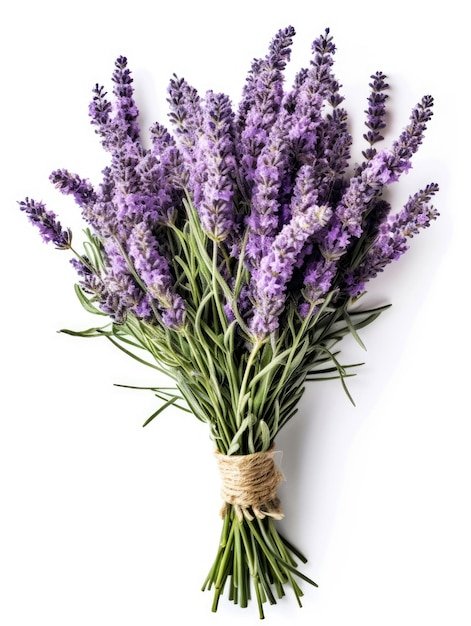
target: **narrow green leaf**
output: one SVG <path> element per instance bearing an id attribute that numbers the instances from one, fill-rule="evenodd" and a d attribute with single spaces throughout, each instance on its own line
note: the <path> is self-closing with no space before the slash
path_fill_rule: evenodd
<path id="1" fill-rule="evenodd" d="M 144 422 L 143 427 L 147 426 L 151 421 L 166 409 L 170 406 L 174 404 L 179 398 L 176 396 L 172 398 L 171 398 L 160 407 Z"/>
<path id="2" fill-rule="evenodd" d="M 258 422 L 258 431 L 257 435 L 262 441 L 261 451 L 266 451 L 269 449 L 271 441 L 271 436 L 270 429 L 267 424 L 262 418 Z"/>
<path id="3" fill-rule="evenodd" d="M 75 292 L 81 304 L 86 311 L 90 313 L 103 316 L 107 316 L 107 314 L 103 312 L 95 306 L 94 306 L 90 300 L 85 294 L 79 285 L 75 283 L 74 288 Z"/>

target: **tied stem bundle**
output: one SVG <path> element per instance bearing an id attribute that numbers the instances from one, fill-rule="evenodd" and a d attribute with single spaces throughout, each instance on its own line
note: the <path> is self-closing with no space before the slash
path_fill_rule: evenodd
<path id="1" fill-rule="evenodd" d="M 318 585 L 298 570 L 296 558 L 305 563 L 306 558 L 280 534 L 273 521 L 285 517 L 277 493 L 277 488 L 283 477 L 274 461 L 274 444 L 268 451 L 242 455 L 224 455 L 219 452 L 215 453 L 222 481 L 222 495 L 224 504 L 221 512 L 224 522 L 219 549 L 212 567 L 203 586 L 203 590 L 214 588 L 213 612 L 217 610 L 218 603 L 225 586 L 229 584 L 229 598 L 243 607 L 247 606 L 252 585 L 255 591 L 261 618 L 265 617 L 262 604 L 268 600 L 274 605 L 276 601 L 272 586 L 279 599 L 284 596 L 284 584 L 289 584 L 294 591 L 300 606 L 303 593 L 295 578 L 299 577 L 310 584 Z"/>
<path id="2" fill-rule="evenodd" d="M 217 554 L 203 589 L 214 589 L 213 611 L 226 587 L 231 600 L 245 607 L 255 592 L 261 618 L 265 601 L 274 604 L 290 585 L 299 603 L 303 593 L 298 581 L 316 584 L 297 568 L 306 559 L 276 528 L 283 514 L 276 491 L 282 477 L 273 460 L 275 437 L 296 413 L 307 382 L 337 378 L 350 398 L 346 382 L 354 366 L 341 364 L 337 344 L 348 335 L 364 347 L 358 331 L 376 320 L 387 306 L 372 308 L 360 304 L 368 283 L 408 249 L 408 241 L 439 215 L 430 202 L 439 187 L 429 182 L 396 211 L 389 203 L 387 189 L 409 170 L 432 115 L 433 99 L 426 94 L 414 107 L 401 135 L 385 149 L 377 150 L 387 131 L 387 78 L 381 71 L 371 75 L 362 163 L 350 164 L 352 139 L 340 84 L 332 71 L 336 48 L 328 29 L 313 42 L 311 63 L 299 71 L 291 88 L 285 86 L 284 71 L 290 56 L 295 29 L 290 26 L 277 32 L 265 57 L 253 61 L 237 109 L 227 95 L 209 90 L 203 97 L 184 79 L 173 76 L 168 87 L 169 119 L 173 132 L 157 121 L 150 129 L 150 148 L 141 139 L 138 110 L 126 57 L 118 57 L 112 77 L 114 98 L 109 99 L 105 88 L 96 84 L 89 110 L 90 120 L 110 160 L 98 185 L 63 168 L 51 173 L 51 181 L 64 194 L 73 195 L 85 221 L 83 252 L 76 248 L 71 233 L 43 203 L 27 198 L 18 204 L 46 241 L 70 253 L 77 276 L 76 293 L 85 310 L 102 321 L 83 331 L 63 330 L 72 336 L 105 338 L 129 357 L 174 381 L 172 387 L 150 387 L 159 404 L 144 426 L 170 406 L 190 413 L 209 427 L 223 479 L 223 528 Z"/>
<path id="3" fill-rule="evenodd" d="M 256 517 L 263 520 L 266 516 L 279 520 L 284 517 L 280 501 L 277 495 L 277 487 L 284 478 L 274 462 L 274 445 L 270 450 L 246 455 L 237 455 L 231 456 L 223 455 L 217 451 L 216 456 L 222 481 L 222 495 L 224 503 L 221 513 L 223 517 L 227 514 L 227 504 L 233 505 L 238 520 L 242 521 L 243 517 L 251 521 Z"/>

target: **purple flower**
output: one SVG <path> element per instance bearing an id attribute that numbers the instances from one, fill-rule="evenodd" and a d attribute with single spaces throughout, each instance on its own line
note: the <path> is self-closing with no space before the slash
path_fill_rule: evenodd
<path id="1" fill-rule="evenodd" d="M 300 163 L 313 162 L 316 157 L 316 148 L 319 136 L 318 134 L 319 128 L 324 122 L 322 115 L 324 104 L 332 93 L 338 91 L 338 85 L 331 72 L 333 62 L 332 55 L 336 52 L 328 28 L 324 35 L 315 40 L 312 45 L 313 56 L 309 68 L 298 73 L 293 90 L 285 96 L 284 107 L 288 112 L 290 149 L 293 153 L 295 161 Z"/>
<path id="2" fill-rule="evenodd" d="M 30 222 L 37 227 L 43 240 L 47 243 L 52 242 L 59 249 L 70 249 L 71 246 L 72 236 L 70 229 L 63 229 L 55 214 L 51 211 L 47 210 L 42 202 L 37 202 L 32 199 L 27 198 L 19 203 L 19 208 L 27 214 Z"/>
<path id="3" fill-rule="evenodd" d="M 169 96 L 167 100 L 170 106 L 169 118 L 176 131 L 179 143 L 191 154 L 197 142 L 198 137 L 201 130 L 203 115 L 200 96 L 195 88 L 189 85 L 187 81 L 174 75 L 169 84 L 168 91 Z"/>
<path id="4" fill-rule="evenodd" d="M 299 72 L 292 91 L 285 96 L 284 107 L 289 114 L 289 140 L 291 180 L 287 177 L 284 182 L 285 195 L 289 197 L 293 188 L 294 176 L 300 165 L 309 163 L 315 166 L 316 182 L 320 203 L 332 201 L 332 188 L 337 185 L 337 179 L 343 175 L 348 165 L 352 140 L 348 130 L 346 110 L 338 106 L 344 99 L 339 92 L 340 87 L 331 70 L 335 49 L 328 28 L 323 35 L 314 41 L 312 46 L 313 54 L 310 67 Z M 323 111 L 327 105 L 331 112 Z"/>
<path id="5" fill-rule="evenodd" d="M 380 175 L 368 179 L 367 175 L 363 176 L 360 175 L 351 179 L 349 184 L 341 200 L 336 209 L 336 214 L 337 218 L 344 228 L 347 237 L 346 244 L 348 244 L 352 236 L 358 238 L 363 231 L 363 218 L 369 203 L 383 186 Z M 327 246 L 326 250 L 330 249 Z"/>
<path id="6" fill-rule="evenodd" d="M 339 85 L 331 69 L 334 63 L 333 57 L 336 51 L 336 47 L 330 34 L 330 29 L 327 28 L 322 35 L 314 40 L 311 47 L 312 55 L 309 67 L 301 69 L 297 74 L 295 78 L 293 93 L 289 94 L 286 103 L 296 107 L 295 103 L 303 92 L 309 92 L 319 94 L 323 100 L 327 100 L 334 108 L 344 99 L 338 95 Z"/>
<path id="7" fill-rule="evenodd" d="M 152 142 L 152 154 L 157 160 L 160 166 L 161 181 L 173 187 L 172 193 L 181 197 L 181 190 L 188 187 L 189 177 L 189 172 L 185 164 L 183 156 L 177 145 L 175 138 L 170 133 L 164 125 L 156 123 L 151 126 L 150 130 Z"/>
<path id="8" fill-rule="evenodd" d="M 205 255 L 212 248 L 221 278 L 227 282 L 222 305 L 230 321 L 241 322 L 244 331 L 237 339 L 242 347 L 248 329 L 253 341 L 263 340 L 286 321 L 296 326 L 300 316 L 311 315 L 332 292 L 332 305 L 363 292 L 365 283 L 407 250 L 407 240 L 429 224 L 438 215 L 429 201 L 438 188 L 433 183 L 413 196 L 396 216 L 383 197 L 385 188 L 407 173 L 432 115 L 433 99 L 427 95 L 413 109 L 408 125 L 390 148 L 378 151 L 377 144 L 382 141 L 386 120 L 387 78 L 381 71 L 372 74 L 366 116 L 364 161 L 347 174 L 352 140 L 340 85 L 333 72 L 335 48 L 329 28 L 313 42 L 310 65 L 297 73 L 291 90 L 284 91 L 285 73 L 295 32 L 291 26 L 277 32 L 265 57 L 253 61 L 236 114 L 227 95 L 208 90 L 202 99 L 195 88 L 174 75 L 168 89 L 170 131 L 158 122 L 150 128 L 151 147 L 142 145 L 132 78 L 125 56 L 117 58 L 112 78 L 113 92 L 110 101 L 104 88 L 96 84 L 89 110 L 91 122 L 110 158 L 99 185 L 94 186 L 87 180 L 62 168 L 54 171 L 49 178 L 62 193 L 72 195 L 89 228 L 85 255 L 72 261 L 82 288 L 115 323 L 124 323 L 129 315 L 177 330 L 193 320 L 193 296 L 209 293 L 204 283 L 208 277 L 206 271 L 185 277 L 186 269 L 194 270 L 192 246 L 196 245 L 186 210 L 186 196 L 190 197 L 209 243 Z M 27 199 L 19 205 L 37 227 L 45 241 L 53 241 L 58 248 L 71 249 L 71 235 L 42 204 Z"/>
<path id="9" fill-rule="evenodd" d="M 385 81 L 386 75 L 379 71 L 370 77 L 372 81 L 369 85 L 372 90 L 368 98 L 368 108 L 366 112 L 367 118 L 365 124 L 368 130 L 362 137 L 369 143 L 370 147 L 362 153 L 367 162 L 376 154 L 376 149 L 372 146 L 385 138 L 381 133 L 386 126 L 385 120 L 386 112 L 386 101 L 388 96 L 384 91 L 390 87 Z"/>
<path id="10" fill-rule="evenodd" d="M 145 299 L 150 309 L 155 301 L 162 312 L 164 321 L 169 327 L 176 329 L 183 327 L 185 306 L 183 299 L 174 291 L 174 282 L 167 259 L 159 251 L 159 244 L 156 238 L 151 232 L 147 223 L 142 222 L 135 225 L 129 237 L 129 256 L 134 269 L 145 287 L 146 295 Z"/>
<path id="11" fill-rule="evenodd" d="M 113 104 L 108 103 L 104 88 L 97 85 L 93 91 L 94 97 L 89 109 L 92 125 L 96 126 L 96 131 L 101 137 L 103 146 L 112 156 L 109 172 L 119 190 L 124 193 L 138 192 L 141 184 L 136 169 L 145 151 L 140 144 L 140 131 L 138 121 L 138 110 L 133 97 L 132 79 L 130 71 L 127 67 L 127 58 L 122 56 L 115 61 L 115 70 L 112 77 L 114 84 L 113 93 L 115 97 Z"/>
<path id="12" fill-rule="evenodd" d="M 311 260 L 307 265 L 304 276 L 303 295 L 304 301 L 299 305 L 299 310 L 302 317 L 306 317 L 310 310 L 315 312 L 333 285 L 338 270 L 337 259 L 327 259 L 322 256 L 316 260 Z"/>
<path id="13" fill-rule="evenodd" d="M 202 132 L 198 140 L 196 152 L 198 164 L 194 169 L 201 192 L 200 197 L 195 203 L 199 214 L 203 230 L 215 241 L 224 241 L 229 234 L 235 235 L 235 213 L 234 198 L 236 191 L 237 168 L 234 144 L 234 116 L 229 98 L 225 95 L 208 91 L 205 98 L 204 107 Z"/>
<path id="14" fill-rule="evenodd" d="M 333 57 L 336 51 L 336 47 L 333 42 L 333 38 L 330 33 L 330 29 L 326 28 L 324 34 L 313 41 L 312 48 L 313 57 L 311 61 L 311 67 L 310 71 L 318 86 L 316 90 L 320 92 L 324 95 L 338 91 L 338 86 L 331 70 L 334 62 Z"/>
<path id="15" fill-rule="evenodd" d="M 90 115 L 92 125 L 96 126 L 96 132 L 101 136 L 103 141 L 106 142 L 108 135 L 111 122 L 112 103 L 106 98 L 107 94 L 104 87 L 96 84 L 92 92 L 94 94 L 92 101 L 89 106 L 89 117 Z"/>
<path id="16" fill-rule="evenodd" d="M 113 92 L 116 99 L 116 103 L 115 124 L 119 126 L 133 142 L 139 141 L 140 131 L 138 120 L 138 109 L 134 100 L 131 73 L 127 66 L 127 58 L 123 56 L 119 56 L 115 63 L 115 70 L 112 76 L 112 80 L 114 84 Z"/>
<path id="17" fill-rule="evenodd" d="M 239 135 L 238 143 L 240 152 L 243 180 L 250 185 L 253 179 L 258 157 L 266 143 L 271 129 L 277 120 L 283 97 L 284 70 L 290 57 L 292 42 L 295 32 L 294 28 L 288 27 L 279 31 L 272 41 L 267 56 L 263 59 L 254 60 L 243 91 L 243 95 L 239 108 L 236 124 Z"/>
<path id="18" fill-rule="evenodd" d="M 74 258 L 70 260 L 79 277 L 79 284 L 83 291 L 90 296 L 93 303 L 96 303 L 103 313 L 108 314 L 116 324 L 123 324 L 126 320 L 128 311 L 125 303 L 121 297 L 119 291 L 112 292 L 108 287 L 103 277 L 92 270 L 88 258 L 84 256 L 80 259 Z"/>
<path id="19" fill-rule="evenodd" d="M 336 214 L 350 235 L 358 238 L 364 230 L 363 219 L 370 201 L 379 194 L 383 187 L 397 181 L 401 175 L 408 172 L 411 166 L 411 158 L 422 142 L 426 124 L 432 116 L 433 99 L 429 96 L 425 96 L 420 103 L 415 106 L 410 117 L 410 123 L 401 134 L 398 140 L 394 142 L 390 151 L 383 151 L 373 156 L 363 169 L 352 178 L 336 210 Z"/>
<path id="20" fill-rule="evenodd" d="M 100 308 L 107 313 L 118 323 L 124 323 L 129 313 L 134 313 L 142 319 L 152 321 L 154 311 L 146 304 L 145 292 L 134 275 L 122 247 L 114 237 L 103 239 L 103 248 L 102 252 L 103 262 L 103 267 L 89 274 L 85 273 L 81 283 L 87 292 L 94 293 L 99 301 Z"/>
<path id="21" fill-rule="evenodd" d="M 103 178 L 97 190 L 94 203 L 89 206 L 83 204 L 82 211 L 83 217 L 87 223 L 91 225 L 98 235 L 105 238 L 116 234 L 118 230 L 119 224 L 115 221 L 116 209 L 113 201 L 115 192 L 115 185 L 110 167 L 106 167 L 102 172 Z"/>
<path id="22" fill-rule="evenodd" d="M 438 184 L 431 183 L 424 189 L 411 196 L 402 210 L 396 215 L 390 216 L 388 220 L 382 224 L 376 240 L 359 266 L 348 272 L 345 278 L 345 289 L 351 296 L 356 296 L 363 292 L 365 283 L 376 276 L 380 272 L 391 262 L 400 258 L 408 248 L 407 239 L 419 233 L 421 229 L 428 227 L 432 221 L 438 216 L 438 212 L 430 203 L 432 197 L 438 190 Z"/>
<path id="23" fill-rule="evenodd" d="M 411 167 L 411 158 L 417 151 L 423 140 L 424 135 L 427 123 L 432 117 L 433 98 L 430 96 L 424 96 L 421 101 L 413 109 L 410 118 L 410 122 L 400 135 L 399 139 L 394 142 L 390 151 L 383 151 L 371 160 L 368 166 L 371 175 L 369 179 L 374 178 L 384 185 L 398 180 L 401 174 L 406 173 Z M 374 165 L 375 158 L 377 160 Z"/>
<path id="24" fill-rule="evenodd" d="M 102 137 L 102 144 L 105 149 L 113 153 L 127 142 L 138 143 L 140 132 L 138 121 L 138 110 L 133 96 L 132 79 L 130 71 L 127 67 L 127 58 L 122 56 L 115 61 L 115 70 L 111 78 L 114 83 L 113 93 L 115 97 L 114 105 L 107 100 L 107 94 L 103 87 L 97 84 L 93 91 L 94 97 L 88 109 L 92 124 L 96 127 L 96 132 Z"/>
<path id="25" fill-rule="evenodd" d="M 50 176 L 50 181 L 64 194 L 72 195 L 77 203 L 80 207 L 88 207 L 95 201 L 96 197 L 95 191 L 89 181 L 81 178 L 76 174 L 72 174 L 65 169 L 54 170 Z"/>
<path id="26" fill-rule="evenodd" d="M 186 80 L 174 76 L 169 85 L 168 92 L 169 96 L 167 100 L 170 106 L 169 118 L 176 132 L 176 142 L 181 151 L 183 160 L 188 172 L 187 186 L 194 202 L 198 203 L 200 199 L 200 182 L 198 174 L 195 170 L 199 167 L 196 155 L 196 150 L 199 138 L 202 132 L 203 118 L 203 111 L 201 99 L 196 89 L 189 85 Z"/>
<path id="27" fill-rule="evenodd" d="M 318 198 L 318 190 L 316 185 L 315 168 L 311 165 L 303 165 L 297 173 L 296 182 L 292 195 L 290 210 L 292 216 L 301 215 L 317 204 Z M 331 213 L 330 209 L 325 211 L 324 222 L 326 223 Z"/>
<path id="28" fill-rule="evenodd" d="M 257 160 L 257 165 L 253 175 L 254 181 L 250 202 L 250 213 L 246 219 L 249 235 L 246 250 L 247 261 L 254 267 L 258 267 L 261 258 L 267 254 L 274 238 L 279 231 L 280 211 L 284 181 L 289 164 L 288 140 L 285 121 L 287 114 L 284 110 L 273 128 L 266 144 L 263 148 Z"/>
<path id="29" fill-rule="evenodd" d="M 262 258 L 259 269 L 252 273 L 252 289 L 251 296 L 253 303 L 253 316 L 249 324 L 250 331 L 254 337 L 261 339 L 278 329 L 280 315 L 285 307 L 286 293 L 296 265 L 309 238 L 317 231 L 324 227 L 330 213 L 328 207 L 310 206 L 301 213 L 296 213 L 289 224 L 285 225 L 273 242 L 270 253 Z"/>
<path id="30" fill-rule="evenodd" d="M 335 107 L 331 113 L 327 114 L 324 122 L 321 127 L 318 145 L 318 160 L 324 156 L 326 167 L 323 171 L 324 181 L 319 173 L 319 186 L 321 187 L 323 196 L 327 197 L 329 193 L 329 188 L 336 179 L 344 174 L 348 166 L 350 158 L 350 150 L 352 143 L 352 138 L 348 130 L 348 116 L 346 110 L 341 107 Z"/>

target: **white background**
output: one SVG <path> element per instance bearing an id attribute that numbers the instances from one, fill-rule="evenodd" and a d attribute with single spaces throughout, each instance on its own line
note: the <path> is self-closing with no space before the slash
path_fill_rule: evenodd
<path id="1" fill-rule="evenodd" d="M 344 362 L 365 362 L 349 386 L 357 405 L 352 407 L 337 382 L 313 385 L 306 393 L 298 414 L 276 441 L 286 479 L 280 490 L 286 514 L 282 529 L 310 558 L 305 571 L 320 584 L 318 589 L 307 588 L 302 610 L 290 597 L 266 610 L 268 623 L 381 626 L 470 625 L 470 518 L 469 299 L 469 52 L 465 18 L 457 2 L 277 2 L 142 2 L 23 2 L 19 0 L 2 9 L 1 26 L 1 270 L 2 376 L 0 426 L 0 623 L 5 626 L 141 626 L 203 622 L 210 624 L 259 623 L 255 605 L 244 611 L 223 600 L 217 615 L 210 612 L 212 595 L 199 591 L 217 546 L 219 534 L 219 483 L 206 428 L 185 414 L 170 410 L 143 430 L 140 425 L 154 409 L 152 394 L 122 390 L 112 384 L 158 384 L 154 378 L 104 342 L 72 338 L 55 332 L 62 327 L 84 328 L 95 323 L 80 307 L 73 293 L 73 273 L 64 254 L 44 245 L 15 204 L 27 195 L 46 202 L 79 237 L 78 208 L 52 188 L 47 175 L 60 166 L 97 181 L 106 158 L 88 121 L 87 109 L 94 83 L 110 84 L 115 57 L 126 54 L 133 71 L 144 131 L 156 119 L 166 123 L 166 88 L 172 72 L 185 77 L 202 92 L 211 87 L 238 100 L 252 57 L 264 55 L 275 31 L 292 23 L 297 31 L 288 77 L 310 61 L 310 43 L 329 26 L 337 44 L 336 71 L 351 115 L 356 154 L 363 148 L 361 137 L 370 74 L 380 69 L 390 77 L 390 143 L 407 123 L 411 108 L 427 92 L 436 96 L 435 114 L 411 172 L 397 186 L 395 201 L 400 208 L 408 195 L 434 180 L 442 186 L 435 203 L 442 217 L 414 241 L 408 254 L 370 285 L 369 302 L 394 304 L 363 336 L 367 352 L 347 340 L 343 348 Z"/>

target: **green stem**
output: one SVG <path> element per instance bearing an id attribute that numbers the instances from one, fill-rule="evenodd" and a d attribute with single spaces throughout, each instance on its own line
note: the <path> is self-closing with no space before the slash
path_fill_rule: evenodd
<path id="1" fill-rule="evenodd" d="M 224 589 L 228 584 L 228 599 L 244 608 L 248 605 L 252 589 L 254 590 L 260 619 L 265 618 L 263 606 L 267 601 L 271 604 L 276 604 L 275 592 L 279 600 L 285 595 L 284 586 L 290 585 L 300 606 L 303 592 L 295 579 L 295 575 L 311 585 L 318 586 L 314 582 L 297 569 L 295 557 L 305 562 L 305 558 L 286 541 L 278 532 L 275 521 L 270 518 L 258 519 L 251 521 L 244 518 L 239 521 L 233 508 L 229 504 L 226 510 L 220 542 L 215 560 L 205 581 L 202 590 L 214 589 L 212 608 L 213 612 L 217 611 Z"/>
<path id="2" fill-rule="evenodd" d="M 242 416 L 245 405 L 247 401 L 245 397 L 247 388 L 251 374 L 252 367 L 256 357 L 264 341 L 258 340 L 254 345 L 246 363 L 244 374 L 240 387 L 239 397 L 236 410 L 236 424 L 239 429 L 243 418 Z"/>

